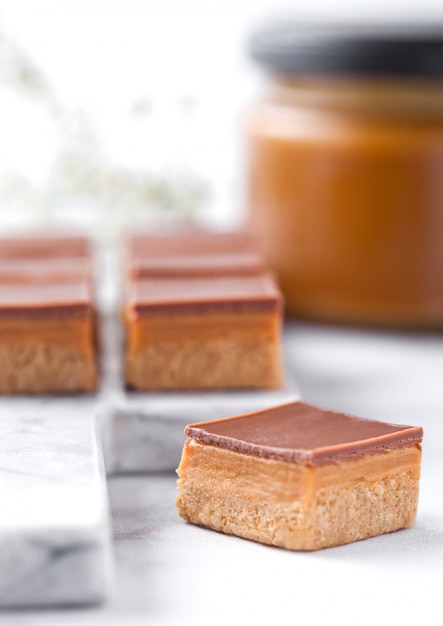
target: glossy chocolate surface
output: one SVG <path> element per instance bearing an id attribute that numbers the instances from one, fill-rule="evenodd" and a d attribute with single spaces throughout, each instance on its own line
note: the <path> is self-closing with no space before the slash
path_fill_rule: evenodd
<path id="1" fill-rule="evenodd" d="M 73 282 L 78 282 L 84 279 L 90 280 L 91 274 L 91 262 L 89 258 L 77 257 L 55 258 L 18 258 L 14 257 L 10 258 L 0 258 L 0 284 L 23 283 Z"/>
<path id="2" fill-rule="evenodd" d="M 160 234 L 144 234 L 131 236 L 128 241 L 128 251 L 131 257 L 161 257 L 195 255 L 201 255 L 233 253 L 239 253 L 254 250 L 250 236 L 244 231 L 221 232 L 194 230 L 188 231 L 184 230 L 175 232 Z"/>
<path id="3" fill-rule="evenodd" d="M 221 311 L 254 310 L 279 310 L 281 305 L 280 294 L 272 275 L 263 273 L 258 275 L 198 277 L 143 279 L 135 281 L 128 286 L 127 300 L 128 306 L 142 315 L 159 312 L 191 311 L 196 312 L 211 310 Z"/>
<path id="4" fill-rule="evenodd" d="M 188 436 L 201 442 L 226 448 L 247 454 L 316 466 L 356 459 L 368 454 L 382 453 L 394 448 L 421 444 L 423 433 L 422 428 L 402 425 L 397 425 L 360 418 L 341 413 L 312 406 L 302 402 L 295 402 L 265 410 L 225 419 L 188 425 L 185 430 Z"/>
<path id="5" fill-rule="evenodd" d="M 87 238 L 80 236 L 52 236 L 42 237 L 23 236 L 17 237 L 0 238 L 0 259 L 24 259 L 65 258 L 88 258 L 90 255 L 90 248 Z"/>
<path id="6" fill-rule="evenodd" d="M 0 319 L 37 317 L 84 316 L 90 314 L 92 307 L 91 283 L 92 263 L 89 241 L 83 236 L 35 236 L 0 238 Z"/>
<path id="7" fill-rule="evenodd" d="M 257 273 L 265 269 L 264 262 L 258 254 L 251 252 L 234 252 L 234 253 L 198 255 L 173 255 L 166 258 L 161 257 L 137 258 L 130 263 L 129 271 L 135 277 L 175 276 L 190 275 L 203 276 L 225 274 L 240 274 Z"/>
<path id="8" fill-rule="evenodd" d="M 257 273 L 265 270 L 265 265 L 263 259 L 254 248 L 250 237 L 244 232 L 221 232 L 186 231 L 182 233 L 145 236 L 141 235 L 132 237 L 127 243 L 127 260 L 129 273 L 135 277 L 198 275 L 204 276 L 208 275 L 253 273 Z"/>
<path id="9" fill-rule="evenodd" d="M 48 316 L 83 315 L 88 314 L 91 309 L 91 297 L 89 284 L 85 281 L 78 282 L 48 283 L 0 284 L 0 318 L 7 318 Z"/>

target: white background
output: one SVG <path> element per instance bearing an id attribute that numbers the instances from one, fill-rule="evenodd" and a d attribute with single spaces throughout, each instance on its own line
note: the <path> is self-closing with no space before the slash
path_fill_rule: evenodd
<path id="1" fill-rule="evenodd" d="M 2 0 L 0 9 L 0 225 L 60 219 L 118 229 L 119 225 L 151 215 L 163 206 L 160 192 L 172 193 L 168 216 L 195 216 L 199 219 L 241 220 L 244 211 L 242 188 L 243 178 L 241 119 L 247 102 L 256 94 L 262 77 L 249 63 L 245 51 L 246 40 L 255 26 L 271 15 L 286 13 L 306 14 L 322 19 L 349 19 L 355 14 L 366 20 L 395 18 L 430 19 L 443 13 L 441 2 L 368 1 L 359 3 L 334 0 L 284 3 L 260 0 Z M 158 191 L 149 200 L 140 192 L 139 183 L 144 180 Z"/>

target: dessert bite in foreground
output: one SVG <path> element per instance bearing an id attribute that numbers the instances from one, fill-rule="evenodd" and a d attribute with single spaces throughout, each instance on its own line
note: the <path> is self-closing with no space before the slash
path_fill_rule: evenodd
<path id="1" fill-rule="evenodd" d="M 23 393 L 51 393 L 95 390 L 97 379 L 95 321 L 92 292 L 92 260 L 87 240 L 80 237 L 62 237 L 24 238 L 0 239 L 0 393 L 6 394 Z"/>
<path id="2" fill-rule="evenodd" d="M 188 425 L 185 430 L 187 437 L 178 471 L 177 511 L 186 521 L 259 542 L 296 550 L 312 550 L 344 544 L 414 525 L 417 510 L 423 428 L 391 424 L 359 418 L 298 402 L 294 402 L 269 409 L 225 419 Z"/>
<path id="3" fill-rule="evenodd" d="M 126 245 L 124 322 L 126 327 L 126 349 L 125 372 L 127 386 L 142 390 L 253 389 L 279 388 L 282 384 L 282 370 L 280 342 L 282 314 L 282 298 L 273 276 L 267 271 L 263 260 L 254 249 L 251 240 L 245 232 L 199 231 L 133 236 Z"/>

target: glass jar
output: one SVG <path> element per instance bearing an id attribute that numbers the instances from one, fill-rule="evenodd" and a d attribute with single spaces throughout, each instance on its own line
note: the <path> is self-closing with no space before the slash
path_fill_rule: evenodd
<path id="1" fill-rule="evenodd" d="M 349 27 L 284 24 L 270 27 L 253 36 L 250 49 L 253 58 L 267 70 L 268 79 L 264 96 L 247 111 L 247 200 L 249 225 L 259 247 L 280 281 L 289 315 L 326 321 L 413 328 L 443 328 L 443 31 L 435 27 L 416 29 L 394 27 L 354 29 Z"/>

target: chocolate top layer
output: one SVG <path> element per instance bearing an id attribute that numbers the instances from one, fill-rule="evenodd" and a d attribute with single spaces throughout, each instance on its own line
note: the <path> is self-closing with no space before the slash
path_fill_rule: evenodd
<path id="1" fill-rule="evenodd" d="M 277 459 L 314 466 L 324 465 L 359 458 L 365 455 L 385 452 L 390 449 L 421 444 L 423 433 L 423 428 L 392 424 L 360 418 L 329 410 L 321 409 L 299 401 L 256 412 L 219 420 L 188 425 L 184 430 L 187 435 L 196 440 L 247 454 Z"/>
<path id="2" fill-rule="evenodd" d="M 251 239 L 247 233 L 243 231 L 220 232 L 195 230 L 188 230 L 159 235 L 140 235 L 131 237 L 127 243 L 127 263 L 129 274 L 136 277 L 165 276 L 181 276 L 185 275 L 206 276 L 224 274 L 259 273 L 266 269 L 263 259 L 254 248 Z"/>
<path id="3" fill-rule="evenodd" d="M 243 231 L 220 232 L 197 230 L 185 230 L 161 234 L 143 234 L 130 237 L 127 243 L 128 258 L 152 258 L 156 257 L 163 258 L 174 256 L 201 256 L 234 253 L 255 252 L 250 235 Z"/>
<path id="4" fill-rule="evenodd" d="M 238 276 L 229 276 L 166 278 L 160 278 L 142 279 L 135 281 L 128 286 L 127 302 L 129 307 L 142 315 L 173 312 L 204 312 L 210 310 L 220 312 L 224 311 L 257 310 L 279 310 L 281 302 L 280 293 L 272 276 L 266 272 L 258 275 Z"/>
<path id="5" fill-rule="evenodd" d="M 84 280 L 90 280 L 92 270 L 90 260 L 82 257 L 72 258 L 0 258 L 0 284 L 24 283 L 77 282 Z"/>
<path id="6" fill-rule="evenodd" d="M 85 282 L 70 282 L 68 283 L 58 283 L 36 284 L 32 283 L 20 284 L 0 284 L 0 318 L 12 318 L 78 316 L 83 316 L 89 314 L 91 310 L 91 297 L 89 285 Z"/>
<path id="7" fill-rule="evenodd" d="M 86 258 L 90 256 L 90 249 L 88 239 L 81 236 L 50 236 L 42 237 L 25 236 L 21 237 L 0 238 L 0 259 L 15 258 L 19 259 L 48 258 Z"/>
<path id="8" fill-rule="evenodd" d="M 177 276 L 207 276 L 223 274 L 229 274 L 233 275 L 240 274 L 259 273 L 264 271 L 266 267 L 260 255 L 255 252 L 239 252 L 210 254 L 182 255 L 176 254 L 166 257 L 134 258 L 129 265 L 129 273 L 134 277 Z"/>

